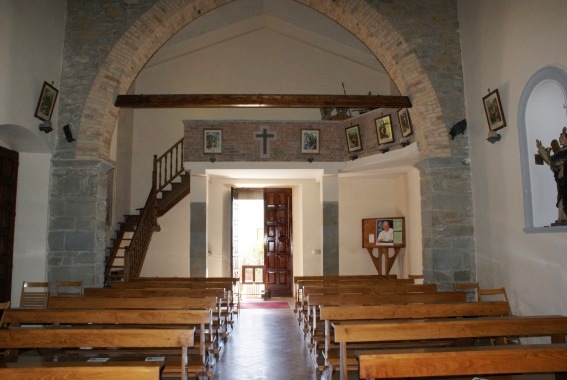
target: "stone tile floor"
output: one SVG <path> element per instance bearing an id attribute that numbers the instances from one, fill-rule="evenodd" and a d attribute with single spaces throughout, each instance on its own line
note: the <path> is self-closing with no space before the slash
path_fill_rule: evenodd
<path id="1" fill-rule="evenodd" d="M 292 309 L 242 309 L 231 333 L 225 345 L 219 361 L 216 366 L 213 380 L 287 380 L 291 379 L 310 380 L 317 380 L 316 372 L 310 359 L 303 337 Z"/>

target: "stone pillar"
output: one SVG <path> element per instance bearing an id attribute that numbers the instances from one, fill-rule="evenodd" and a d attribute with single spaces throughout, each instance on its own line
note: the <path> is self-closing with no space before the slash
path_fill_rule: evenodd
<path id="1" fill-rule="evenodd" d="M 208 177 L 203 173 L 196 173 L 192 170 L 191 174 L 190 215 L 190 277 L 205 277 L 207 268 L 207 211 Z"/>
<path id="2" fill-rule="evenodd" d="M 106 242 L 106 217 L 107 173 L 112 168 L 111 164 L 105 161 L 96 159 L 87 160 L 65 159 L 53 159 L 52 164 L 52 172 L 50 188 L 50 204 L 48 234 L 48 250 L 47 279 L 52 282 L 59 280 L 83 281 L 84 286 L 100 287 L 104 285 L 105 252 Z"/>
<path id="3" fill-rule="evenodd" d="M 322 223 L 322 241 L 323 275 L 339 275 L 339 210 L 338 187 L 338 176 L 336 171 L 333 173 L 325 173 L 321 180 L 321 191 L 322 213 L 323 220 Z"/>
<path id="4" fill-rule="evenodd" d="M 425 282 L 438 284 L 439 288 L 443 290 L 451 290 L 454 282 L 471 282 L 476 281 L 476 272 L 473 213 L 471 179 L 470 168 L 467 160 L 460 157 L 451 158 L 427 158 L 417 163 L 416 167 L 420 170 L 421 180 L 423 260 L 423 271 Z"/>

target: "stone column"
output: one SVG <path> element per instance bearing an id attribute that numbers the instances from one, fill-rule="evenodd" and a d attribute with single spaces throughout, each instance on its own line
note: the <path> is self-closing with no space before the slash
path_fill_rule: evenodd
<path id="1" fill-rule="evenodd" d="M 191 175 L 190 214 L 190 277 L 205 277 L 207 268 L 207 210 L 208 178 L 205 173 L 198 173 L 192 170 Z"/>
<path id="2" fill-rule="evenodd" d="M 322 241 L 323 275 L 339 275 L 339 210 L 338 187 L 338 172 L 327 173 L 327 170 L 321 180 L 321 189 L 322 215 L 323 219 L 322 224 Z"/>
<path id="3" fill-rule="evenodd" d="M 476 277 L 473 210 L 472 199 L 471 176 L 468 160 L 461 157 L 451 158 L 427 158 L 417 163 L 416 167 L 420 170 L 421 180 L 423 260 L 423 272 L 425 281 L 429 283 L 435 283 L 443 290 L 451 290 L 454 282 L 474 282 Z"/>
<path id="4" fill-rule="evenodd" d="M 106 217 L 107 173 L 113 166 L 106 161 L 95 159 L 87 160 L 65 159 L 53 159 L 52 164 L 52 172 L 50 188 L 50 204 L 48 234 L 48 252 L 47 277 L 50 282 L 60 280 L 83 281 L 84 286 L 99 287 L 104 286 L 105 251 L 106 241 Z"/>

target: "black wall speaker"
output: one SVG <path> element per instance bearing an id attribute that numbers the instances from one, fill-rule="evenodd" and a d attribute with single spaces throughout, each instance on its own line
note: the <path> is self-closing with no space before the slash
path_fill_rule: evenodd
<path id="1" fill-rule="evenodd" d="M 68 124 L 64 126 L 63 129 L 65 136 L 66 140 L 70 143 L 76 140 L 73 137 L 71 129 L 69 124 Z"/>

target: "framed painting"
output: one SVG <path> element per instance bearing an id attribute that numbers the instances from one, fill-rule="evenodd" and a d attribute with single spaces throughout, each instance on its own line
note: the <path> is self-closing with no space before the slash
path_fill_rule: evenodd
<path id="1" fill-rule="evenodd" d="M 403 109 L 398 110 L 397 114 L 398 116 L 399 123 L 402 137 L 407 137 L 411 135 L 412 133 L 412 128 L 410 116 L 407 108 L 403 108 Z"/>
<path id="2" fill-rule="evenodd" d="M 354 125 L 356 126 L 352 126 L 345 129 L 347 142 L 347 145 L 349 153 L 354 152 L 356 152 L 362 150 L 362 144 L 359 127 L 358 125 Z"/>
<path id="3" fill-rule="evenodd" d="M 44 82 L 34 116 L 39 119 L 45 121 L 50 121 L 54 108 L 58 94 L 58 90 L 47 82 Z"/>
<path id="4" fill-rule="evenodd" d="M 377 137 L 378 139 L 378 144 L 381 145 L 394 142 L 394 137 L 392 128 L 391 115 L 387 115 L 379 118 L 375 119 Z"/>
<path id="5" fill-rule="evenodd" d="M 487 94 L 483 99 L 484 108 L 487 119 L 488 125 L 490 131 L 494 131 L 505 127 L 506 125 L 505 117 L 503 112 L 498 90 L 497 89 Z"/>
<path id="6" fill-rule="evenodd" d="M 222 130 L 216 130 L 204 129 L 204 154 L 215 154 L 222 153 Z"/>
<path id="7" fill-rule="evenodd" d="M 320 140 L 319 138 L 320 134 L 320 130 L 308 130 L 301 130 L 301 152 L 304 153 L 318 154 L 320 147 Z"/>

